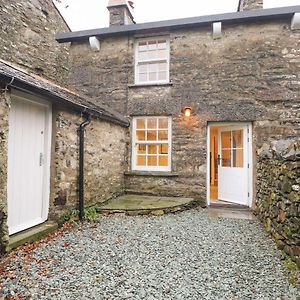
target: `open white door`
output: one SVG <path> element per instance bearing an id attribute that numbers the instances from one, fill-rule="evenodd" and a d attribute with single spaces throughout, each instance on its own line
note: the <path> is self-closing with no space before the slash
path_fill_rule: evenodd
<path id="1" fill-rule="evenodd" d="M 49 177 L 47 173 L 49 172 L 49 155 L 50 151 L 49 147 L 50 131 L 49 125 L 50 109 L 48 105 L 31 101 L 15 96 L 12 100 L 9 122 L 8 159 L 8 220 L 9 234 L 13 234 L 41 223 L 47 219 L 47 215 L 49 198 Z"/>
<path id="2" fill-rule="evenodd" d="M 248 125 L 240 125 L 234 126 L 219 128 L 218 138 L 219 142 L 218 161 L 218 186 L 218 199 L 238 204 L 245 205 L 249 204 L 248 198 L 249 196 L 248 179 L 249 157 L 249 152 Z"/>

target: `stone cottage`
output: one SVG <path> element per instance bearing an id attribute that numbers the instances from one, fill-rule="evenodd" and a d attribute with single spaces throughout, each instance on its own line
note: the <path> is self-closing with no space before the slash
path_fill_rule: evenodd
<path id="1" fill-rule="evenodd" d="M 68 207 L 75 207 L 82 196 L 83 178 L 77 175 L 84 173 L 85 200 L 90 203 L 101 202 L 121 193 L 128 193 L 192 197 L 209 205 L 241 205 L 255 209 L 276 239 L 278 245 L 300 263 L 299 198 L 300 42 L 300 6 L 269 9 L 262 9 L 262 0 L 239 1 L 238 12 L 140 24 L 135 24 L 131 2 L 116 0 L 109 0 L 110 27 L 70 33 L 50 1 L 22 1 L 15 5 L 6 0 L 1 2 L 0 21 L 6 29 L 0 38 L 2 46 L 0 75 L 1 91 L 0 174 L 0 238 L 3 251 L 11 234 L 58 216 Z M 20 200 L 29 198 L 33 200 L 22 208 Z M 85 142 L 76 134 L 80 128 L 82 138 L 85 126 Z M 82 144 L 86 145 L 85 156 L 82 160 Z M 55 43 L 54 35 L 56 31 L 64 32 L 57 35 Z"/>
<path id="2" fill-rule="evenodd" d="M 124 173 L 125 192 L 130 193 L 193 197 L 210 205 L 235 204 L 247 206 L 257 210 L 265 221 L 268 230 L 277 236 L 278 245 L 299 259 L 299 211 L 299 170 L 300 94 L 300 6 L 264 9 L 262 1 L 239 1 L 238 12 L 140 24 L 135 24 L 132 7 L 125 0 L 109 1 L 110 27 L 76 32 L 60 33 L 56 38 L 59 43 L 70 43 L 70 62 L 69 85 L 88 96 L 96 104 L 108 105 L 131 120 L 130 133 L 127 137 L 128 148 L 126 169 Z"/>
<path id="3" fill-rule="evenodd" d="M 129 122 L 120 114 L 95 103 L 62 85 L 66 85 L 68 73 L 68 47 L 58 44 L 54 38 L 56 32 L 69 30 L 50 0 L 19 1 L 15 4 L 8 0 L 2 0 L 0 4 L 0 24 L 2 29 L 0 36 L 1 51 L 0 68 L 0 253 L 7 249 L 10 238 L 15 234 L 51 219 L 59 218 L 67 208 L 78 208 L 78 197 L 83 195 L 82 183 L 85 179 L 85 200 L 93 203 L 124 192 L 124 157 L 126 149 L 126 133 Z M 83 128 L 88 125 L 85 137 Z M 84 160 L 79 159 L 84 152 Z M 85 176 L 78 176 L 79 172 Z"/>

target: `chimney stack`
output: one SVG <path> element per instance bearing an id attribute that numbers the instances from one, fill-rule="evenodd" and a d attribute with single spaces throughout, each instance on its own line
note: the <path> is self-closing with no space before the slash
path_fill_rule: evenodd
<path id="1" fill-rule="evenodd" d="M 245 11 L 250 10 L 263 9 L 263 0 L 240 0 L 239 3 L 238 7 L 238 11 Z"/>
<path id="2" fill-rule="evenodd" d="M 133 16 L 133 3 L 132 1 L 124 0 L 109 0 L 107 8 L 109 11 L 109 26 L 117 26 L 133 24 L 135 23 Z"/>

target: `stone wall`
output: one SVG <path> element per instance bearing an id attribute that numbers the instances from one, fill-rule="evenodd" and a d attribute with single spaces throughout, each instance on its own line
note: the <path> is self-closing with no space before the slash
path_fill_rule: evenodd
<path id="1" fill-rule="evenodd" d="M 206 171 L 207 123 L 216 121 L 229 122 L 242 121 L 253 122 L 254 158 L 255 162 L 255 150 L 265 142 L 286 138 L 295 138 L 299 136 L 300 81 L 299 77 L 300 67 L 300 31 L 290 31 L 290 20 L 273 22 L 264 22 L 241 25 L 223 25 L 223 38 L 216 40 L 212 37 L 211 27 L 174 31 L 164 34 L 170 36 L 170 85 L 138 86 L 134 85 L 134 37 L 119 37 L 102 39 L 100 52 L 91 52 L 87 43 L 73 43 L 70 50 L 72 62 L 70 80 L 73 87 L 85 92 L 96 102 L 106 104 L 129 117 L 143 115 L 161 115 L 172 116 L 172 176 L 144 176 L 131 172 L 130 149 L 128 155 L 128 171 L 126 175 L 126 190 L 130 192 L 192 196 L 206 200 Z M 189 119 L 183 118 L 181 111 L 183 106 L 192 106 L 194 113 Z"/>
<path id="2" fill-rule="evenodd" d="M 300 267 L 300 138 L 298 141 L 282 140 L 277 141 L 270 144 L 266 143 L 258 150 L 257 170 L 258 174 L 257 193 L 257 206 L 256 210 L 259 216 L 265 225 L 267 231 L 271 233 L 280 249 L 290 256 Z"/>
<path id="3" fill-rule="evenodd" d="M 8 94 L 7 96 L 4 90 L 3 91 L 4 87 L 0 85 L 0 146 L 0 254 L 5 251 L 6 245 L 7 247 L 9 236 L 8 238 L 7 215 L 7 158 L 8 136 L 8 113 L 10 100 Z"/>
<path id="4" fill-rule="evenodd" d="M 0 37 L 0 58 L 28 69 L 32 72 L 52 80 L 62 85 L 67 85 L 68 65 L 68 45 L 64 44 L 58 44 L 55 39 L 55 34 L 62 31 L 68 31 L 67 27 L 60 16 L 51 0 L 20 0 L 16 1 L 6 0 L 0 0 L 0 26 L 1 30 Z"/>
<path id="5" fill-rule="evenodd" d="M 104 121 L 93 119 L 90 125 L 87 126 L 85 132 L 85 155 L 84 159 L 85 167 L 85 200 L 87 206 L 104 201 L 113 196 L 123 193 L 124 189 L 124 163 L 126 147 L 125 140 L 126 129 L 116 125 Z M 79 126 L 84 120 L 80 115 L 67 111 L 63 111 L 55 109 L 54 114 L 55 127 L 53 134 L 54 143 L 52 154 L 51 186 L 50 209 L 51 215 L 57 217 L 68 208 L 77 208 L 78 202 L 78 185 L 79 163 L 79 141 L 78 130 Z"/>

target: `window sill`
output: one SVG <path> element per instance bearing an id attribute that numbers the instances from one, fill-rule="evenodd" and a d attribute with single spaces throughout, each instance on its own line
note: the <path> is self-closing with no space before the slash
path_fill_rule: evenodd
<path id="1" fill-rule="evenodd" d="M 137 88 L 154 87 L 164 87 L 173 86 L 173 83 L 169 82 L 170 83 L 158 83 L 142 84 L 131 84 L 127 86 L 130 88 Z"/>
<path id="2" fill-rule="evenodd" d="M 123 175 L 128 176 L 141 176 L 158 177 L 178 177 L 179 175 L 179 174 L 174 172 L 160 171 L 127 171 L 123 173 L 125 174 Z"/>

